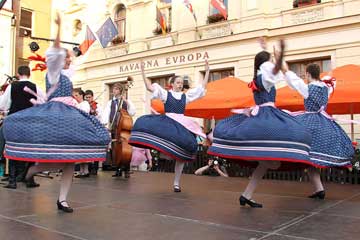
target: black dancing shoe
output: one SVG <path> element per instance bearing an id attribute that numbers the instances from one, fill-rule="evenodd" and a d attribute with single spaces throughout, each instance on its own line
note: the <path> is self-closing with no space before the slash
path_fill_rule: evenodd
<path id="1" fill-rule="evenodd" d="M 66 202 L 66 200 L 59 202 L 61 201 L 57 200 L 57 204 L 58 210 L 62 210 L 62 211 L 67 213 L 71 213 L 73 212 L 73 208 L 62 205 L 61 203 Z"/>
<path id="2" fill-rule="evenodd" d="M 117 169 L 113 175 L 111 176 L 114 177 L 122 177 L 122 170 L 121 169 Z"/>
<path id="3" fill-rule="evenodd" d="M 325 191 L 323 190 L 321 191 L 316 192 L 313 194 L 308 196 L 308 198 L 319 199 L 323 200 L 324 198 L 325 200 Z"/>
<path id="4" fill-rule="evenodd" d="M 250 200 L 246 198 L 241 195 L 239 199 L 240 204 L 241 206 L 245 206 L 247 203 L 250 207 L 255 208 L 261 208 L 263 207 L 262 204 L 254 202 L 253 200 Z"/>
<path id="5" fill-rule="evenodd" d="M 4 188 L 13 189 L 17 189 L 17 185 L 16 182 L 14 183 L 8 183 L 7 185 L 3 186 Z"/>
<path id="6" fill-rule="evenodd" d="M 181 192 L 181 190 L 180 186 L 176 185 L 174 185 L 174 192 Z"/>
<path id="7" fill-rule="evenodd" d="M 34 179 L 34 177 L 29 178 L 31 179 L 25 179 L 26 187 L 29 188 L 35 188 L 40 186 L 40 184 L 36 183 Z"/>

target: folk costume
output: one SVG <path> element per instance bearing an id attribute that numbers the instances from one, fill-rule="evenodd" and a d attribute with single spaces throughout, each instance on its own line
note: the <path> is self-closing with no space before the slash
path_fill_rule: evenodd
<path id="1" fill-rule="evenodd" d="M 146 115 L 137 119 L 132 130 L 129 142 L 131 145 L 146 148 L 153 148 L 170 157 L 178 161 L 193 161 L 196 154 L 197 146 L 196 135 L 204 135 L 201 131 L 200 127 L 194 124 L 192 120 L 184 116 L 185 108 L 186 104 L 203 96 L 204 92 L 204 88 L 199 86 L 199 87 L 191 89 L 185 93 L 181 92 L 167 91 L 156 83 L 152 85 L 155 89 L 152 97 L 161 99 L 164 103 L 165 109 L 165 115 Z"/>
<path id="2" fill-rule="evenodd" d="M 308 129 L 312 136 L 312 140 L 310 154 L 310 160 L 312 165 L 319 168 L 340 167 L 351 167 L 351 160 L 354 154 L 354 150 L 351 139 L 347 135 L 343 129 L 335 122 L 333 118 L 326 113 L 326 105 L 327 107 L 329 97 L 333 91 L 335 86 L 330 80 L 327 85 L 324 81 L 314 81 L 308 84 L 308 85 L 294 73 L 288 70 L 285 74 L 289 86 L 299 92 L 304 98 L 305 111 L 296 113 L 296 118 Z"/>
<path id="3" fill-rule="evenodd" d="M 208 154 L 230 159 L 241 163 L 246 163 L 250 160 L 259 162 L 245 190 L 239 198 L 240 205 L 244 206 L 247 204 L 252 207 L 262 208 L 262 204 L 257 203 L 251 200 L 253 194 L 259 181 L 261 180 L 268 169 L 277 169 L 282 165 L 292 165 L 296 167 L 299 165 L 310 164 L 309 153 L 311 141 L 311 135 L 302 124 L 293 117 L 275 107 L 275 103 L 276 93 L 275 84 L 284 79 L 283 75 L 280 71 L 276 74 L 272 73 L 275 67 L 273 63 L 266 61 L 261 64 L 257 70 L 257 74 L 250 86 L 253 90 L 254 100 L 257 105 L 253 108 L 235 111 L 236 113 L 240 113 L 223 120 L 216 125 L 213 135 L 213 143 L 209 149 Z"/>
<path id="4" fill-rule="evenodd" d="M 274 64 L 270 62 L 266 62 L 261 65 L 256 79 L 252 82 L 254 98 L 256 105 L 254 108 L 236 111 L 243 114 L 237 114 L 221 121 L 215 126 L 213 143 L 209 149 L 208 153 L 219 157 L 233 159 L 237 161 L 249 160 L 262 161 L 280 161 L 296 163 L 304 163 L 309 164 L 309 153 L 311 141 L 311 136 L 300 122 L 298 122 L 295 118 L 275 107 L 276 90 L 274 85 L 283 79 L 283 74 L 280 72 L 274 76 L 273 72 Z"/>
<path id="5" fill-rule="evenodd" d="M 5 156 L 11 159 L 23 161 L 44 162 L 50 162 L 54 163 L 65 162 L 105 161 L 107 145 L 110 141 L 108 132 L 96 118 L 76 108 L 77 103 L 72 97 L 72 83 L 63 68 L 65 56 L 65 51 L 59 48 L 50 48 L 47 52 L 47 64 L 49 71 L 46 77 L 46 84 L 47 90 L 51 92 L 47 102 L 14 114 L 5 119 L 4 128 L 4 133 L 6 141 Z"/>
<path id="6" fill-rule="evenodd" d="M 129 144 L 137 147 L 146 148 L 150 148 L 158 150 L 168 158 L 176 160 L 175 169 L 174 192 L 181 192 L 179 185 L 180 177 L 184 166 L 184 162 L 189 162 L 194 160 L 196 156 L 197 146 L 196 135 L 206 137 L 199 125 L 189 118 L 184 116 L 185 108 L 186 104 L 199 98 L 204 95 L 204 88 L 200 86 L 189 90 L 185 93 L 172 91 L 173 90 L 167 91 L 157 84 L 155 83 L 151 85 L 154 89 L 152 97 L 161 99 L 164 103 L 165 109 L 165 115 L 146 115 L 137 119 L 132 130 Z"/>

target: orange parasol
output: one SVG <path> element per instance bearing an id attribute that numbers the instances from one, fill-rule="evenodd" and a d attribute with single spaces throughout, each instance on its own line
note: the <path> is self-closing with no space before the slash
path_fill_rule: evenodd
<path id="1" fill-rule="evenodd" d="M 327 112 L 331 114 L 349 114 L 360 113 L 360 96 L 359 92 L 360 88 L 360 66 L 350 64 L 335 68 L 332 72 L 326 73 L 322 73 L 321 76 L 322 77 L 328 74 L 336 78 L 336 86 L 335 90 L 328 103 Z M 277 95 L 276 107 L 287 109 L 291 111 L 296 111 L 304 109 L 302 96 L 295 91 L 287 87 L 285 87 L 278 90 Z"/>
<path id="2" fill-rule="evenodd" d="M 190 103 L 186 106 L 185 115 L 193 117 L 205 118 L 210 119 L 221 119 L 232 115 L 231 109 L 238 108 L 242 108 L 249 107 L 254 105 L 254 101 L 252 99 L 252 92 L 247 83 L 237 78 L 233 77 L 226 77 L 226 78 L 214 81 L 207 84 L 206 95 L 203 97 Z M 163 105 L 161 101 L 157 100 L 152 100 L 152 106 L 157 112 L 163 113 Z"/>
<path id="3" fill-rule="evenodd" d="M 157 112 L 161 114 L 164 114 L 164 106 L 163 102 L 159 99 L 152 99 L 151 102 L 151 108 L 152 108 Z"/>

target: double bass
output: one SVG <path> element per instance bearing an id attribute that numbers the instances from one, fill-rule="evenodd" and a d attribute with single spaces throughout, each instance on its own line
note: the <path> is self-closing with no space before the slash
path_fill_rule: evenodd
<path id="1" fill-rule="evenodd" d="M 132 118 L 126 110 L 122 108 L 124 102 L 123 97 L 128 89 L 131 87 L 132 83 L 131 81 L 127 81 L 123 88 L 121 92 L 120 98 L 118 102 L 116 114 L 111 124 L 111 128 L 110 129 L 114 130 L 115 134 L 112 140 L 112 161 L 116 166 L 118 170 L 117 171 L 121 176 L 121 172 L 124 171 L 125 177 L 128 178 L 129 176 L 130 165 L 132 154 L 132 146 L 127 143 L 130 137 L 132 126 L 133 128 L 133 122 Z"/>

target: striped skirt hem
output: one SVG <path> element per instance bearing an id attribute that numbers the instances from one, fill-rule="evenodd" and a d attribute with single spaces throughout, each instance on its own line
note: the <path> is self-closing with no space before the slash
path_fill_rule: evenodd
<path id="1" fill-rule="evenodd" d="M 185 161 L 187 162 L 195 160 L 196 154 L 196 152 L 192 153 L 172 143 L 165 139 L 149 134 L 142 132 L 136 132 L 132 131 L 131 136 L 129 140 L 129 144 L 135 146 L 145 148 L 151 148 L 159 151 L 175 160 L 180 161 Z"/>
<path id="2" fill-rule="evenodd" d="M 106 159 L 107 146 L 95 146 L 67 145 L 45 144 L 18 143 L 11 142 L 6 142 L 4 156 L 9 159 L 14 160 L 34 162 L 78 162 L 101 161 L 105 161 Z"/>

